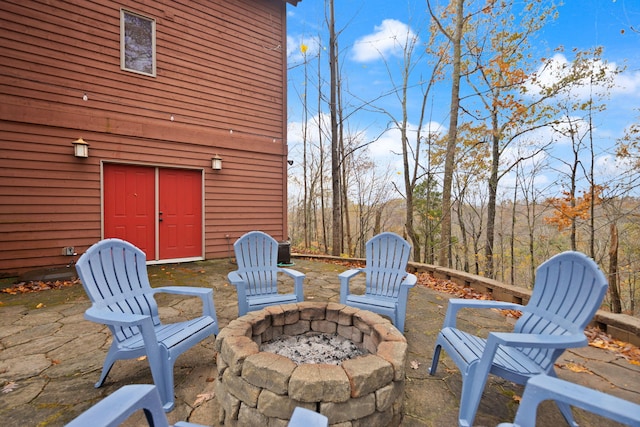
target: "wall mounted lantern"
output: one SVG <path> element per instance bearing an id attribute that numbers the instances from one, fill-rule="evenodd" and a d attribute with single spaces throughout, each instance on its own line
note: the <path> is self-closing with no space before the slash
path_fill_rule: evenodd
<path id="1" fill-rule="evenodd" d="M 80 138 L 76 140 L 72 142 L 72 143 L 74 147 L 74 153 L 75 157 L 83 158 L 87 158 L 88 156 L 88 150 L 89 144 L 85 142 L 82 138 Z"/>
<path id="2" fill-rule="evenodd" d="M 220 157 L 216 154 L 211 160 L 212 161 L 211 166 L 213 170 L 221 170 L 222 168 L 222 158 Z"/>

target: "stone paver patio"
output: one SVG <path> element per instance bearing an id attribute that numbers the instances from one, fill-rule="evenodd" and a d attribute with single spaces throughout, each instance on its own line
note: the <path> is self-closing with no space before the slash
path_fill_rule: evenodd
<path id="1" fill-rule="evenodd" d="M 0 388 L 0 417 L 4 426 L 62 426 L 91 405 L 125 384 L 152 382 L 146 360 L 117 361 L 103 387 L 96 390 L 93 385 L 98 378 L 105 353 L 110 343 L 110 333 L 103 327 L 83 319 L 83 312 L 90 305 L 80 286 L 67 289 L 20 295 L 0 294 Z M 449 296 L 417 285 L 410 293 L 405 333 L 408 345 L 402 426 L 456 426 L 461 382 L 460 374 L 446 354 L 441 360 L 438 375 L 431 377 L 428 372 L 436 335 L 441 327 Z M 214 385 L 217 372 L 214 341 L 212 337 L 179 357 L 174 371 L 176 383 L 176 407 L 168 416 L 171 422 L 182 420 L 213 426 L 218 425 L 220 396 L 215 395 Z M 598 348 L 586 347 L 566 352 L 557 363 L 558 376 L 640 404 L 640 367 L 630 363 L 619 355 Z M 153 286 L 172 285 L 213 286 L 217 313 L 221 328 L 237 317 L 237 302 L 234 288 L 227 283 L 225 275 L 236 267 L 228 260 L 215 260 L 183 264 L 148 267 Z M 494 426 L 501 422 L 513 420 L 523 388 L 495 377 L 490 377 L 476 419 L 476 425 Z M 320 302 L 339 302 L 339 281 L 337 276 L 346 267 L 322 262 L 294 259 L 294 268 L 307 274 L 305 282 L 305 300 Z M 489 330 L 510 330 L 513 324 L 497 312 L 466 312 L 460 326 L 477 333 L 485 333 Z M 168 321 L 192 316 L 200 312 L 200 301 L 163 295 L 158 298 L 162 318 Z M 566 425 L 555 405 L 545 401 L 539 412 L 539 425 Z M 613 425 L 595 416 L 577 410 L 576 417 L 581 426 Z M 132 419 L 130 425 L 139 425 L 141 419 Z"/>

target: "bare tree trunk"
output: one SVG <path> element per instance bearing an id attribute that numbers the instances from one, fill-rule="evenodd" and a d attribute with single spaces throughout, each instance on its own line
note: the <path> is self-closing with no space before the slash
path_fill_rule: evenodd
<path id="1" fill-rule="evenodd" d="M 325 199 L 324 177 L 325 165 L 324 137 L 322 127 L 322 114 L 318 113 L 318 130 L 319 152 L 320 153 L 319 160 L 319 174 L 320 208 L 321 222 L 322 232 L 321 237 L 324 248 L 324 252 L 328 254 L 328 236 L 326 212 Z M 322 87 L 321 66 L 320 55 L 319 53 L 318 62 L 318 88 Z M 318 98 L 318 103 L 317 108 L 319 113 L 321 110 L 322 98 L 322 94 L 319 88 Z"/>
<path id="2" fill-rule="evenodd" d="M 348 196 L 348 181 L 347 179 L 349 164 L 344 156 L 345 151 L 344 138 L 342 95 L 341 89 L 342 87 L 342 82 L 340 77 L 338 74 L 337 96 L 339 139 L 340 166 L 341 172 L 342 201 L 341 210 L 344 220 L 343 235 L 342 233 L 343 238 L 341 246 L 343 246 L 346 237 L 346 250 L 343 251 L 352 257 L 354 248 L 353 247 L 352 233 L 350 221 L 350 216 Z M 336 49 L 337 47 L 337 40 L 336 42 Z"/>
<path id="3" fill-rule="evenodd" d="M 516 215 L 517 197 L 518 183 L 517 172 L 516 175 L 516 179 L 514 189 L 513 202 L 511 216 L 512 216 L 511 221 L 510 251 L 510 284 L 515 286 L 515 241 Z"/>
<path id="4" fill-rule="evenodd" d="M 492 127 L 493 131 L 492 140 L 492 162 L 488 184 L 489 194 L 489 199 L 487 209 L 487 229 L 485 251 L 485 276 L 491 278 L 495 278 L 494 273 L 494 262 L 493 257 L 495 240 L 495 223 L 497 198 L 498 178 L 500 155 L 499 145 L 500 143 L 500 137 L 498 133 L 498 119 L 497 112 L 495 109 L 492 113 Z"/>
<path id="5" fill-rule="evenodd" d="M 609 286 L 612 306 L 611 308 L 613 313 L 622 313 L 620 294 L 619 292 L 618 281 L 618 235 L 616 222 L 611 224 L 611 244 L 609 252 Z"/>
<path id="6" fill-rule="evenodd" d="M 312 205 L 309 193 L 308 172 L 308 161 L 307 157 L 308 145 L 308 140 L 307 136 L 308 128 L 308 85 L 304 84 L 303 107 L 303 113 L 304 117 L 303 122 L 303 159 L 303 163 L 302 167 L 303 171 L 303 221 L 304 243 L 304 247 L 308 249 L 310 245 L 310 225 L 311 207 Z M 306 83 L 308 77 L 307 69 L 308 65 L 305 54 L 304 71 L 304 78 Z"/>
<path id="7" fill-rule="evenodd" d="M 439 256 L 439 264 L 446 267 L 450 266 L 451 260 L 452 209 L 451 199 L 452 195 L 452 185 L 455 162 L 457 139 L 457 132 L 459 101 L 461 70 L 461 43 L 463 31 L 464 15 L 464 0 L 456 0 L 455 9 L 455 31 L 453 35 L 449 37 L 453 45 L 453 70 L 451 78 L 452 84 L 450 101 L 449 124 L 446 151 L 443 184 L 442 207 L 442 221 L 441 238 Z"/>
<path id="8" fill-rule="evenodd" d="M 463 271 L 469 272 L 469 248 L 467 232 L 462 212 L 463 209 L 462 198 L 460 198 L 460 202 L 458 204 L 457 215 L 460 228 L 461 237 L 463 252 Z"/>
<path id="9" fill-rule="evenodd" d="M 590 204 L 589 237 L 589 249 L 591 258 L 595 259 L 595 209 L 596 201 L 595 172 L 595 156 L 593 140 L 593 117 L 592 110 L 593 106 L 592 102 L 592 97 L 590 94 L 589 111 L 589 131 L 590 149 L 591 161 L 589 177 L 590 183 L 590 191 L 591 199 Z M 592 85 L 590 85 L 590 92 L 592 89 Z M 594 77 L 591 76 L 591 83 Z"/>
<path id="10" fill-rule="evenodd" d="M 329 0 L 330 7 L 329 20 L 329 31 L 330 45 L 329 49 L 330 77 L 330 107 L 331 129 L 332 191 L 332 245 L 331 254 L 338 257 L 342 252 L 342 226 L 341 203 L 341 187 L 340 164 L 339 139 L 337 115 L 337 77 L 338 71 L 335 22 L 334 0 Z"/>

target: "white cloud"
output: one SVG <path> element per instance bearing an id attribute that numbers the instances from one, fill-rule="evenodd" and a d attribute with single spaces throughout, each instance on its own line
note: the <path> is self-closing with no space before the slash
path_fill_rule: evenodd
<path id="1" fill-rule="evenodd" d="M 375 26 L 372 34 L 366 35 L 356 40 L 353 47 L 352 54 L 352 58 L 357 62 L 367 62 L 390 56 L 402 57 L 404 47 L 407 41 L 413 39 L 417 36 L 408 25 L 393 19 L 385 19 L 379 26 Z"/>
<path id="2" fill-rule="evenodd" d="M 599 60 L 593 60 L 590 65 L 590 69 L 596 72 L 602 71 L 606 80 L 610 80 L 612 84 L 611 87 L 606 87 L 602 84 L 591 87 L 588 78 L 584 78 L 579 84 L 571 88 L 570 94 L 580 99 L 587 99 L 593 94 L 605 94 L 616 95 L 620 94 L 629 95 L 640 95 L 640 72 L 624 72 L 616 73 L 618 67 L 615 62 L 606 62 Z M 572 70 L 572 63 L 562 54 L 555 54 L 552 58 L 548 60 L 538 68 L 532 79 L 526 84 L 527 90 L 531 93 L 540 93 L 544 88 L 548 88 L 559 82 L 570 74 Z"/>
<path id="3" fill-rule="evenodd" d="M 640 95 L 640 72 L 623 72 L 616 77 L 615 82 L 615 91 L 619 93 L 631 94 L 636 95 Z"/>
<path id="4" fill-rule="evenodd" d="M 390 159 L 390 157 L 397 156 L 402 161 L 399 155 L 402 151 L 402 144 L 401 133 L 398 128 L 391 128 L 371 144 L 369 146 L 370 153 L 374 159 Z M 429 122 L 423 126 L 421 134 L 424 138 L 430 133 L 437 136 L 441 136 L 446 130 L 445 126 L 436 122 Z M 408 123 L 409 144 L 415 145 L 417 126 Z M 369 139 L 373 140 L 374 138 Z"/>
<path id="5" fill-rule="evenodd" d="M 395 174 L 403 172 L 401 136 L 400 130 L 396 128 L 386 130 L 382 135 L 374 135 L 363 133 L 359 138 L 366 146 L 369 156 L 381 173 L 388 170 Z M 303 126 L 301 122 L 288 121 L 288 136 L 289 158 L 293 159 L 296 165 L 300 165 L 302 160 L 302 136 Z M 328 127 L 330 122 L 329 115 L 324 113 L 320 116 L 314 116 L 309 119 L 309 128 L 307 134 L 307 140 L 316 150 L 318 145 L 318 138 L 317 125 L 319 118 L 326 129 L 325 136 L 330 134 Z M 446 131 L 446 127 L 437 122 L 429 122 L 423 126 L 423 133 L 424 137 L 430 132 L 435 135 L 441 135 Z M 408 124 L 410 144 L 415 145 L 416 126 Z M 329 148 L 330 140 L 325 140 L 325 150 Z M 427 147 L 423 146 L 423 151 Z M 420 154 L 424 156 L 424 152 Z"/>
<path id="6" fill-rule="evenodd" d="M 613 180 L 628 172 L 633 170 L 637 165 L 633 159 L 617 157 L 611 154 L 605 154 L 597 157 L 595 163 L 595 168 L 597 177 L 602 179 L 605 182 L 609 182 L 609 180 Z"/>

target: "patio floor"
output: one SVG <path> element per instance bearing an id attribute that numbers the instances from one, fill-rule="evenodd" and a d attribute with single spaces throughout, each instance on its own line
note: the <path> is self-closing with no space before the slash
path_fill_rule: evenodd
<path id="1" fill-rule="evenodd" d="M 92 387 L 98 378 L 103 360 L 110 342 L 110 335 L 105 328 L 83 319 L 83 312 L 90 305 L 80 285 L 69 288 L 17 295 L 0 294 L 0 386 L 3 390 L 0 400 L 0 418 L 5 426 L 62 426 L 93 404 L 123 385 L 133 383 L 152 383 L 146 360 L 118 361 L 101 389 Z M 435 377 L 428 374 L 435 338 L 442 324 L 449 296 L 418 285 L 410 291 L 405 333 L 409 346 L 403 426 L 456 426 L 462 378 L 452 362 L 444 353 Z M 213 339 L 209 338 L 177 359 L 175 371 L 176 408 L 168 414 L 170 422 L 185 420 L 211 426 L 218 426 L 218 402 L 213 392 L 216 373 Z M 558 376 L 640 404 L 640 367 L 630 363 L 619 355 L 599 348 L 587 347 L 565 352 L 557 364 Z M 226 282 L 226 274 L 236 267 L 228 259 L 148 267 L 152 286 L 174 285 L 213 286 L 216 310 L 221 329 L 238 316 L 235 289 Z M 476 425 L 495 426 L 499 423 L 513 420 L 523 388 L 495 377 L 490 377 L 476 419 Z M 339 283 L 337 275 L 347 267 L 316 261 L 293 259 L 295 269 L 306 273 L 305 300 L 339 302 Z M 489 330 L 511 330 L 512 322 L 497 312 L 464 312 L 460 326 L 472 332 L 485 333 Z M 158 300 L 163 318 L 168 320 L 188 317 L 200 313 L 200 301 L 162 295 Z M 538 425 L 567 425 L 554 404 L 545 401 L 538 413 Z M 576 410 L 576 419 L 581 426 L 615 425 L 594 415 Z M 141 420 L 132 420 L 132 426 Z"/>

